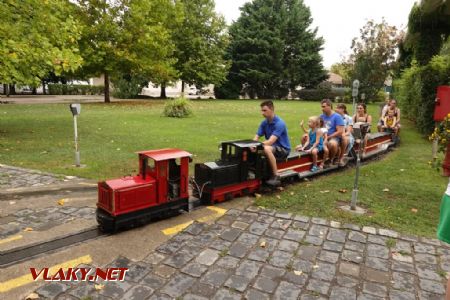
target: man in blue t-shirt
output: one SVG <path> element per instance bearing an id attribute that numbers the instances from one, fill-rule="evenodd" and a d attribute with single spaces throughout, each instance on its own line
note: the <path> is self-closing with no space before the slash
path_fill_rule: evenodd
<path id="1" fill-rule="evenodd" d="M 260 137 L 264 136 L 267 139 L 263 142 L 264 146 L 264 151 L 272 170 L 272 176 L 266 183 L 270 185 L 280 185 L 280 180 L 277 174 L 277 170 L 276 159 L 286 159 L 290 152 L 290 143 L 285 122 L 282 119 L 275 115 L 274 106 L 272 101 L 265 101 L 260 104 L 262 115 L 266 119 L 262 121 L 254 138 L 255 141 L 258 141 Z"/>
<path id="2" fill-rule="evenodd" d="M 323 114 L 319 117 L 322 118 L 324 122 L 324 125 L 327 129 L 327 145 L 329 152 L 329 158 L 332 163 L 338 151 L 344 131 L 344 121 L 342 117 L 337 113 L 332 110 L 332 103 L 329 99 L 325 99 L 321 101 L 321 106 Z M 324 154 L 323 161 L 324 159 L 324 165 L 328 165 L 327 158 Z"/>

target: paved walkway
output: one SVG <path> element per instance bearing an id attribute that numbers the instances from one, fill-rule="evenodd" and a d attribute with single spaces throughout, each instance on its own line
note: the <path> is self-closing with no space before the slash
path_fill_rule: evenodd
<path id="1" fill-rule="evenodd" d="M 129 267 L 124 282 L 98 282 L 46 283 L 35 292 L 44 298 L 55 299 L 273 299 L 391 299 L 400 300 L 423 299 L 442 299 L 445 292 L 445 271 L 450 271 L 450 248 L 437 240 L 401 235 L 391 230 L 345 224 L 322 219 L 275 212 L 251 206 L 246 211 L 231 209 L 213 225 L 195 223 L 159 247 L 142 261 L 134 262 L 124 257 L 112 258 L 111 267 Z"/>
<path id="2" fill-rule="evenodd" d="M 74 179 L 77 177 L 71 176 L 56 175 L 49 173 L 39 171 L 16 167 L 0 164 L 0 189 L 13 188 L 31 187 L 35 187 L 47 185 L 62 182 L 66 182 Z"/>
<path id="3" fill-rule="evenodd" d="M 0 104 L 6 104 L 4 105 L 13 104 L 39 104 L 62 103 L 81 103 L 100 102 L 104 102 L 104 96 L 100 95 L 12 95 L 9 97 L 3 96 L 5 95 L 0 95 Z M 115 100 L 112 96 L 111 99 L 113 101 Z"/>

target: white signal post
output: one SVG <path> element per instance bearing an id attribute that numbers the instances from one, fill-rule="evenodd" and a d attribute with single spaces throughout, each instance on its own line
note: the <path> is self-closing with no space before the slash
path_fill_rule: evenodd
<path id="1" fill-rule="evenodd" d="M 75 152 L 75 165 L 76 167 L 80 167 L 80 153 L 78 140 L 77 121 L 77 116 L 80 114 L 81 110 L 81 105 L 79 104 L 70 104 L 70 109 L 72 113 L 74 122 L 74 132 Z"/>
<path id="2" fill-rule="evenodd" d="M 353 115 L 357 114 L 356 113 L 356 99 L 358 95 L 358 91 L 360 83 L 359 80 L 355 79 L 353 82 L 352 86 L 353 86 L 352 92 L 353 102 Z"/>

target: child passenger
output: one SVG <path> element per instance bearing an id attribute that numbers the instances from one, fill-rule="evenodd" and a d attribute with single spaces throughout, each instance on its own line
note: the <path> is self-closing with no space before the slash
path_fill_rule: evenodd
<path id="1" fill-rule="evenodd" d="M 382 131 L 384 131 L 387 129 L 391 129 L 389 130 L 395 131 L 395 127 L 397 122 L 397 119 L 395 115 L 395 111 L 393 110 L 388 110 L 387 114 L 386 115 L 383 119 L 383 122 Z"/>
<path id="2" fill-rule="evenodd" d="M 323 151 L 323 147 L 324 143 L 323 134 L 322 130 L 319 128 L 320 124 L 320 119 L 315 116 L 308 118 L 308 123 L 309 129 L 307 137 L 305 143 L 296 147 L 296 151 L 304 151 L 312 154 L 313 164 L 311 168 L 311 172 L 315 172 L 319 170 L 319 168 L 317 165 L 318 153 Z"/>

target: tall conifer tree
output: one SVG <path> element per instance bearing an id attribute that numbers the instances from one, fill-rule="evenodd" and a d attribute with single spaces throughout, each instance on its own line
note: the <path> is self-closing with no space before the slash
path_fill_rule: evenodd
<path id="1" fill-rule="evenodd" d="M 310 87 L 320 82 L 327 77 L 322 65 L 322 59 L 319 53 L 323 44 L 323 39 L 316 37 L 317 29 L 311 29 L 312 20 L 309 8 L 305 6 L 302 0 L 254 0 L 253 2 L 247 3 L 241 8 L 241 16 L 230 28 L 231 43 L 229 49 L 229 55 L 232 60 L 232 66 L 228 78 L 228 87 L 241 87 L 250 97 L 269 98 L 279 98 L 286 97 L 291 90 L 298 86 Z"/>

